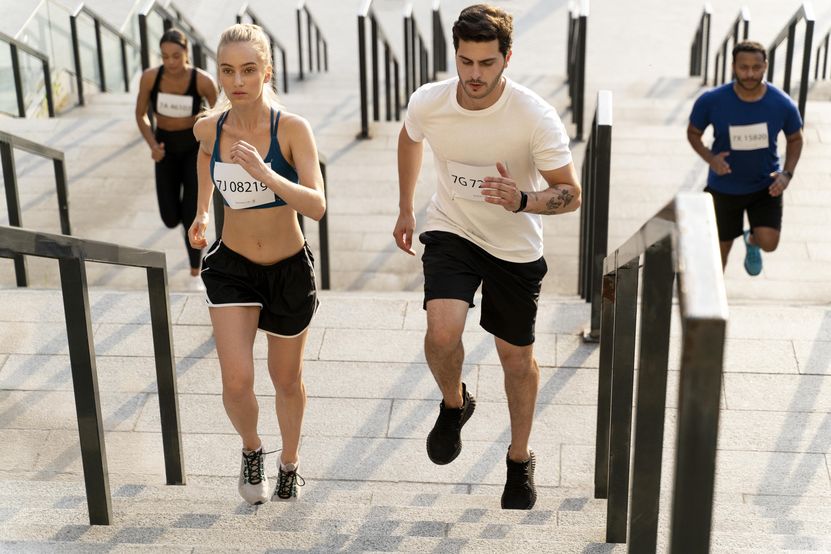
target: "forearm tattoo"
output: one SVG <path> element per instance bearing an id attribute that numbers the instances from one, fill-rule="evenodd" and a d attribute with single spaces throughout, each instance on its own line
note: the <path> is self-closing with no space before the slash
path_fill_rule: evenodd
<path id="1" fill-rule="evenodd" d="M 552 188 L 554 189 L 553 194 L 546 203 L 545 210 L 540 213 L 547 215 L 554 214 L 563 209 L 569 206 L 575 197 L 569 186 L 565 185 L 554 185 Z"/>

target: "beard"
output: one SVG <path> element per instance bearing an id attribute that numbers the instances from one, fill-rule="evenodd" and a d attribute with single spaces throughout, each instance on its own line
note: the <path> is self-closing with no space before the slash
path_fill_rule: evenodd
<path id="1" fill-rule="evenodd" d="M 464 80 L 462 88 L 465 95 L 472 99 L 478 100 L 486 97 L 494 91 L 497 86 L 501 83 L 501 79 L 504 72 L 504 66 L 497 77 L 491 82 L 471 80 L 465 81 Z M 468 87 L 473 84 L 482 85 L 482 88 L 477 92 L 476 92 Z"/>
<path id="2" fill-rule="evenodd" d="M 762 84 L 764 79 L 737 79 L 737 82 L 741 88 L 750 91 L 757 90 Z"/>

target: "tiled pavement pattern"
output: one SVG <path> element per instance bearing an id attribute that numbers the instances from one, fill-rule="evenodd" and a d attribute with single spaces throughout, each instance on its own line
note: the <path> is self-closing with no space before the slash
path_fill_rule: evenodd
<path id="1" fill-rule="evenodd" d="M 533 444 L 538 456 L 539 504 L 531 513 L 505 513 L 498 509 L 509 433 L 501 373 L 491 339 L 477 327 L 478 309 L 470 312 L 465 377 L 480 407 L 464 430 L 465 448 L 455 464 L 434 467 L 424 455 L 424 439 L 435 417 L 439 397 L 423 358 L 420 263 L 395 251 L 391 238 L 397 203 L 394 152 L 399 123 L 374 124 L 372 141 L 353 141 L 359 127 L 354 18 L 357 1 L 309 0 L 330 41 L 330 72 L 292 85 L 286 105 L 309 118 L 328 161 L 333 292 L 325 293 L 310 335 L 304 368 L 309 401 L 304 427 L 301 473 L 307 480 L 300 503 L 249 508 L 235 495 L 238 441 L 222 410 L 216 356 L 202 296 L 192 292 L 179 232 L 163 229 L 157 216 L 149 156 L 133 125 L 131 95 L 103 95 L 53 121 L 0 120 L 0 127 L 67 151 L 73 230 L 80 236 L 167 251 L 182 425 L 188 486 L 165 487 L 144 273 L 90 264 L 91 301 L 115 521 L 111 527 L 88 527 L 62 310 L 55 262 L 30 260 L 34 290 L 14 291 L 11 263 L 0 266 L 0 550 L 13 552 L 228 551 L 470 551 L 612 552 L 626 549 L 604 544 L 605 502 L 592 499 L 597 351 L 577 338 L 588 319 L 588 306 L 575 299 L 577 214 L 546 220 L 546 254 L 549 264 L 538 325 L 537 354 L 543 374 Z M 831 204 L 825 184 L 830 179 L 831 111 L 826 102 L 814 101 L 807 108 L 806 148 L 786 204 L 783 240 L 779 252 L 765 257 L 764 275 L 751 280 L 741 270 L 742 245 L 737 244 L 727 274 L 730 315 L 722 404 L 713 546 L 715 552 L 831 551 L 831 310 L 831 247 L 821 223 Z M 658 0 L 629 3 L 595 0 L 589 29 L 589 120 L 595 89 L 612 89 L 615 101 L 610 246 L 615 247 L 682 187 L 703 185 L 704 170 L 685 142 L 686 116 L 699 87 L 685 76 L 688 45 L 701 4 L 688 0 L 668 6 Z M 515 54 L 508 73 L 547 96 L 569 122 L 563 80 L 565 2 L 558 0 L 497 1 L 518 15 Z M 58 231 L 50 165 L 18 155 L 25 225 L 49 231 Z M 766 44 L 800 3 L 794 0 L 751 0 L 752 34 Z M 181 0 L 205 35 L 213 38 L 233 17 L 240 2 Z M 679 344 L 678 321 L 673 322 L 663 490 L 671 483 Z M 258 1 L 252 5 L 294 53 L 293 3 Z M 262 371 L 256 385 L 268 447 L 280 446 L 267 375 Z M 400 43 L 400 0 L 375 0 L 395 44 Z M 725 1 L 715 6 L 713 36 L 720 39 L 742 3 Z M 432 189 L 428 155 L 416 204 L 422 210 Z M 819 34 L 831 23 L 831 7 L 815 1 Z M 442 1 L 446 23 L 468 2 Z M 428 30 L 427 1 L 416 6 L 422 28 Z M 264 366 L 265 346 L 261 336 L 254 353 Z M 309 242 L 317 247 L 316 225 L 309 226 Z M 661 549 L 666 543 L 667 517 L 661 524 Z M 582 162 L 582 144 L 574 144 L 576 162 Z"/>

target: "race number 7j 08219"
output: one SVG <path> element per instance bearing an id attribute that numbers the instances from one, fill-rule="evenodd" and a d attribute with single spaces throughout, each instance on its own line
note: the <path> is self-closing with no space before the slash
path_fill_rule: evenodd
<path id="1" fill-rule="evenodd" d="M 267 186 L 261 182 L 257 181 L 230 181 L 219 179 L 215 179 L 216 187 L 222 192 L 255 192 L 268 190 Z"/>

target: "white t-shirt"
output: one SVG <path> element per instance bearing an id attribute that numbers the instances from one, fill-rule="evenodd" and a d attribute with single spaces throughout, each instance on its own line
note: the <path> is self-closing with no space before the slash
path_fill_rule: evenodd
<path id="1" fill-rule="evenodd" d="M 541 191 L 549 186 L 538 172 L 561 168 L 572 161 L 567 133 L 555 109 L 532 91 L 508 79 L 500 97 L 494 105 L 482 110 L 468 110 L 461 107 L 456 98 L 458 76 L 448 80 L 424 85 L 414 92 L 410 100 L 404 124 L 411 139 L 417 142 L 427 139 L 433 152 L 438 181 L 437 188 L 428 209 L 425 229 L 451 232 L 466 238 L 496 257 L 508 261 L 521 263 L 534 261 L 543 256 L 542 215 L 526 213 L 513 213 L 499 206 L 476 199 L 475 188 L 484 175 L 499 176 L 495 163 L 502 161 L 521 191 Z"/>

